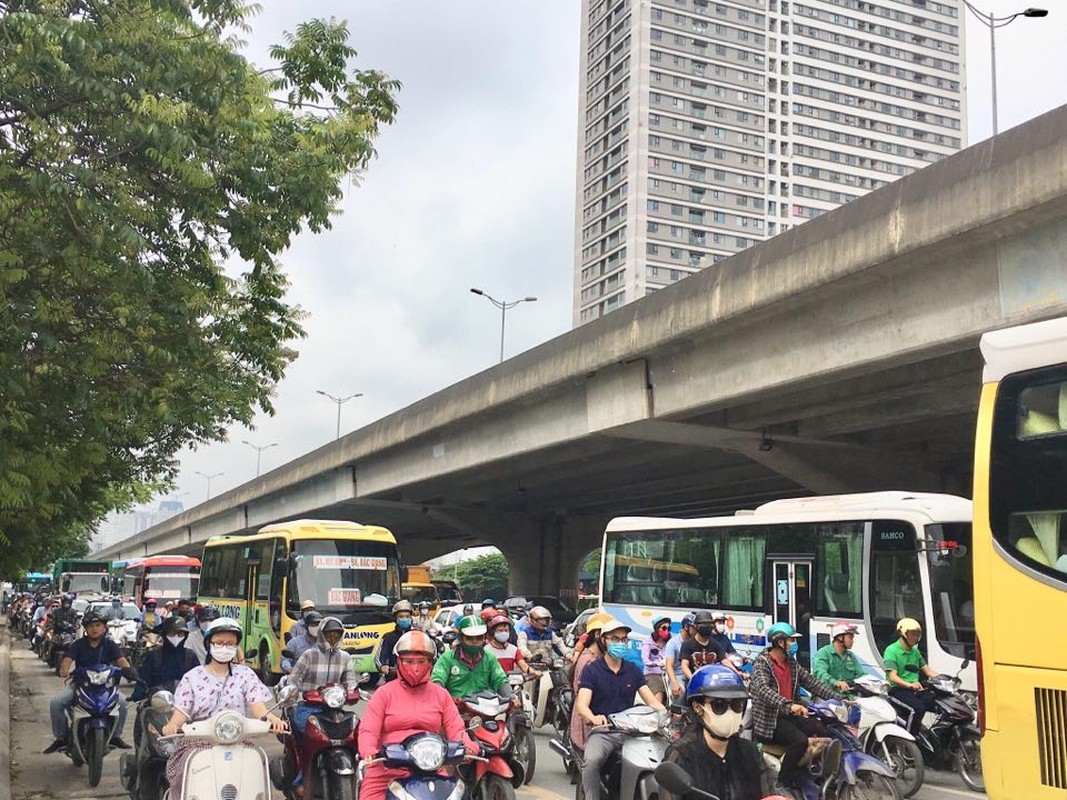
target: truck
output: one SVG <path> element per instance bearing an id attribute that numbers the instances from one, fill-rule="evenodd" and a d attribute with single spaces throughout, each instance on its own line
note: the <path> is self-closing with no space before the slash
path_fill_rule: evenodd
<path id="1" fill-rule="evenodd" d="M 91 599 L 92 594 L 101 597 L 111 592 L 111 561 L 60 558 L 54 563 L 52 581 L 54 592 L 73 592 L 86 599 Z"/>

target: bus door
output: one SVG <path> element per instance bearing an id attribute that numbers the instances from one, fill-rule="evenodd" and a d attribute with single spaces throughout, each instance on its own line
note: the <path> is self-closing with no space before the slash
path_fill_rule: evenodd
<path id="1" fill-rule="evenodd" d="M 896 627 L 898 620 L 907 616 L 917 620 L 924 626 L 924 635 L 934 635 L 926 629 L 924 594 L 920 573 L 920 554 L 914 525 L 906 521 L 878 520 L 872 523 L 869 580 L 869 619 L 876 655 L 880 658 L 886 647 L 898 638 Z M 925 641 L 920 648 L 925 654 L 929 654 L 928 645 Z"/>
<path id="2" fill-rule="evenodd" d="M 803 637 L 798 641 L 799 649 L 797 655 L 798 661 L 808 669 L 811 657 L 809 638 L 810 622 L 812 614 L 811 580 L 812 576 L 812 560 L 807 558 L 802 559 L 774 557 L 769 560 L 771 579 L 769 583 L 773 595 L 769 605 L 773 610 L 773 622 L 789 622 Z"/>

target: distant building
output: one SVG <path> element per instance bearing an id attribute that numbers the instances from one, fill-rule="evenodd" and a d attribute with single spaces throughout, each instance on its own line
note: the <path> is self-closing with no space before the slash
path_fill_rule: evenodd
<path id="1" fill-rule="evenodd" d="M 97 551 L 110 546 L 133 536 L 182 512 L 184 507 L 180 500 L 162 500 L 156 509 L 150 510 L 141 509 L 132 511 L 112 513 L 98 527 L 97 532 L 90 544 L 91 551 Z"/>
<path id="2" fill-rule="evenodd" d="M 953 153 L 966 144 L 961 0 L 583 0 L 573 322 L 583 324 Z"/>

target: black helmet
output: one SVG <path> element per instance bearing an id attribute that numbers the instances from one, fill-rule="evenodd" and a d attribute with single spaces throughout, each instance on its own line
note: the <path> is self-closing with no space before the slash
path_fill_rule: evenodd
<path id="1" fill-rule="evenodd" d="M 344 630 L 344 626 L 338 618 L 334 617 L 327 617 L 324 620 L 320 629 L 320 635 L 323 636 L 328 633 L 333 632 L 340 632 L 343 636 Z"/>
<path id="2" fill-rule="evenodd" d="M 303 618 L 308 627 L 319 624 L 323 621 L 323 615 L 317 611 L 313 610 L 306 613 Z"/>
<path id="3" fill-rule="evenodd" d="M 163 625 L 163 634 L 167 636 L 178 633 L 188 634 L 188 626 L 186 621 L 183 617 L 177 616 L 172 616 L 167 618 Z"/>
<path id="4" fill-rule="evenodd" d="M 87 628 L 90 624 L 98 622 L 103 624 L 105 621 L 103 617 L 95 610 L 89 610 L 84 615 L 81 620 L 83 628 Z"/>
<path id="5" fill-rule="evenodd" d="M 213 621 L 219 618 L 220 614 L 217 608 L 209 605 L 201 607 L 196 613 L 196 621 L 201 624 L 208 623 Z"/>
<path id="6" fill-rule="evenodd" d="M 698 626 L 705 624 L 711 624 L 715 621 L 712 612 L 706 609 L 701 609 L 696 612 L 694 616 L 694 624 Z"/>

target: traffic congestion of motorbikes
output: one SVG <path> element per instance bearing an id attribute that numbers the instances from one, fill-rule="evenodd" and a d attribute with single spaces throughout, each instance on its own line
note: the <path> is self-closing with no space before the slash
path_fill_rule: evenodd
<path id="1" fill-rule="evenodd" d="M 276 788 L 288 799 L 458 800 L 469 797 L 509 800 L 539 769 L 562 768 L 574 784 L 576 800 L 706 797 L 842 800 L 911 797 L 922 787 L 927 770 L 954 770 L 971 790 L 983 790 L 974 711 L 959 693 L 959 677 L 935 673 L 921 658 L 919 623 L 903 618 L 897 625 L 899 640 L 885 650 L 886 675 L 856 669 L 850 651 L 854 629 L 842 622 L 808 671 L 795 660 L 797 632 L 783 622 L 768 628 L 766 650 L 738 654 L 721 632 L 725 615 L 701 609 L 678 620 L 656 619 L 646 642 L 637 642 L 628 626 L 604 613 L 585 615 L 570 629 L 561 630 L 543 605 L 499 607 L 492 600 L 456 609 L 455 624 L 442 629 L 428 608 L 401 600 L 391 607 L 396 628 L 383 637 L 374 657 L 379 674 L 357 673 L 342 646 L 343 624 L 306 603 L 283 653 L 281 680 L 269 688 L 243 661 L 240 624 L 187 600 L 138 607 L 119 597 L 38 594 L 8 597 L 8 626 L 65 682 L 50 703 L 53 742 L 46 750 L 87 768 L 88 785 L 96 787 L 107 764 L 113 762 L 132 800 L 263 800 Z M 537 765 L 534 730 L 549 728 L 560 765 Z M 132 683 L 132 745 L 126 738 L 127 699 L 119 687 Z M 282 741 L 282 754 L 268 758 L 262 742 L 272 735 Z"/>

